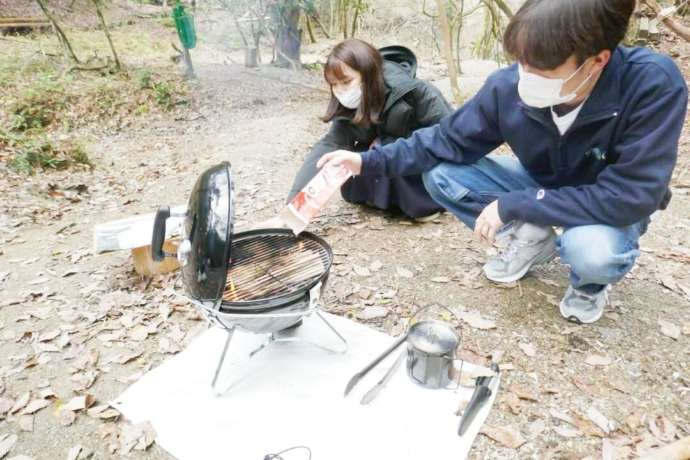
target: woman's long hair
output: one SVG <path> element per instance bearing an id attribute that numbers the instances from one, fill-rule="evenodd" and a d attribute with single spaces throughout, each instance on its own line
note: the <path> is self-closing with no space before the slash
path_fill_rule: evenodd
<path id="1" fill-rule="evenodd" d="M 349 109 L 343 106 L 338 100 L 331 89 L 331 98 L 325 115 L 321 119 L 327 123 L 337 116 L 345 116 L 351 119 L 354 124 L 366 128 L 379 123 L 385 100 L 385 86 L 383 76 L 383 60 L 378 50 L 366 42 L 355 39 L 348 39 L 335 46 L 329 55 L 324 70 L 324 77 L 329 84 L 346 78 L 342 67 L 343 63 L 361 74 L 362 82 L 362 98 L 358 109 Z"/>

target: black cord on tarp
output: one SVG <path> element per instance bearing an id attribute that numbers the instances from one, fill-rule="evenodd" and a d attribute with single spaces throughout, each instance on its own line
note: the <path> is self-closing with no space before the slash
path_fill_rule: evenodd
<path id="1" fill-rule="evenodd" d="M 299 449 L 303 449 L 307 451 L 308 455 L 307 460 L 312 460 L 312 453 L 309 447 L 305 446 L 295 446 L 290 448 L 286 449 L 275 454 L 267 454 L 263 460 L 284 460 L 282 454 L 295 450 Z"/>

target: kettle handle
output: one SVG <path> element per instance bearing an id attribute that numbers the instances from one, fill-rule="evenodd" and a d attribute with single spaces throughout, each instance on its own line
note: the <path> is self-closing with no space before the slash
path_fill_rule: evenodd
<path id="1" fill-rule="evenodd" d="M 454 311 L 447 307 L 442 305 L 435 304 L 431 304 L 417 310 L 408 320 L 408 329 L 412 325 L 415 318 L 422 312 L 432 308 L 440 308 L 446 311 L 452 315 L 458 323 L 458 325 L 461 325 L 461 320 Z"/>
<path id="2" fill-rule="evenodd" d="M 155 216 L 152 237 L 151 247 L 152 259 L 157 262 L 162 261 L 167 256 L 171 256 L 173 255 L 167 254 L 163 251 L 163 246 L 166 234 L 166 221 L 170 216 L 170 206 L 163 206 L 158 209 Z"/>

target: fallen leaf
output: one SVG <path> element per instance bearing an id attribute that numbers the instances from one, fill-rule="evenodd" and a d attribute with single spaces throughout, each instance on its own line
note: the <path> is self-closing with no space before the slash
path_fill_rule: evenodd
<path id="1" fill-rule="evenodd" d="M 383 267 L 383 263 L 377 260 L 370 265 L 370 270 L 375 272 L 379 271 Z"/>
<path id="2" fill-rule="evenodd" d="M 370 271 L 367 267 L 363 267 L 355 265 L 354 267 L 353 265 L 353 270 L 357 276 L 366 277 L 372 276 Z"/>
<path id="3" fill-rule="evenodd" d="M 477 329 L 484 330 L 488 330 L 496 328 L 496 324 L 493 320 L 487 319 L 482 317 L 480 311 L 463 311 L 457 315 L 460 319 L 472 327 Z"/>
<path id="4" fill-rule="evenodd" d="M 490 369 L 485 367 L 481 367 L 477 366 L 472 371 L 462 370 L 461 374 L 459 368 L 453 366 L 452 372 L 453 376 L 453 380 L 457 380 L 457 375 L 460 372 L 460 378 L 459 383 L 462 386 L 469 387 L 473 388 L 476 384 L 476 379 L 479 377 L 491 377 L 495 376 L 495 372 Z"/>
<path id="5" fill-rule="evenodd" d="M 664 275 L 666 276 L 662 276 L 659 280 L 661 285 L 674 292 L 677 288 L 677 283 L 675 279 L 670 275 Z"/>
<path id="6" fill-rule="evenodd" d="M 596 395 L 598 390 L 600 387 L 594 384 L 585 376 L 581 374 L 576 374 L 572 379 L 575 386 L 582 391 L 592 396 Z"/>
<path id="7" fill-rule="evenodd" d="M 148 327 L 140 325 L 132 329 L 129 333 L 129 337 L 133 340 L 139 342 L 143 341 L 148 337 L 149 333 Z"/>
<path id="8" fill-rule="evenodd" d="M 82 450 L 82 445 L 78 445 L 73 447 L 68 451 L 68 454 L 66 460 L 77 460 L 78 457 Z"/>
<path id="9" fill-rule="evenodd" d="M 616 451 L 615 447 L 611 441 L 607 439 L 602 439 L 602 460 L 616 460 Z"/>
<path id="10" fill-rule="evenodd" d="M 76 419 L 76 414 L 73 410 L 65 409 L 64 407 L 60 409 L 59 417 L 59 421 L 62 426 L 70 426 Z"/>
<path id="11" fill-rule="evenodd" d="M 0 460 L 7 455 L 18 440 L 18 436 L 15 434 L 7 434 L 3 435 L 0 435 Z"/>
<path id="12" fill-rule="evenodd" d="M 626 423 L 631 430 L 635 431 L 642 424 L 642 420 L 644 416 L 644 414 L 640 409 L 636 409 L 635 411 L 626 417 Z"/>
<path id="13" fill-rule="evenodd" d="M 523 352 L 523 353 L 529 357 L 535 357 L 537 353 L 535 348 L 534 345 L 526 343 L 521 343 L 520 342 L 519 347 Z"/>
<path id="14" fill-rule="evenodd" d="M 19 417 L 19 419 L 18 423 L 21 430 L 27 432 L 33 432 L 34 418 L 32 415 L 23 415 Z"/>
<path id="15" fill-rule="evenodd" d="M 486 425 L 481 428 L 480 433 L 492 439 L 502 445 L 509 448 L 516 449 L 523 445 L 526 441 L 524 437 L 520 433 L 520 432 L 512 428 L 508 428 L 496 426 Z"/>
<path id="16" fill-rule="evenodd" d="M 88 409 L 87 414 L 90 416 L 94 417 L 105 411 L 105 410 L 109 408 L 109 404 L 103 404 L 105 405 L 100 405 L 92 407 L 93 408 Z"/>
<path id="17" fill-rule="evenodd" d="M 552 408 L 549 412 L 552 417 L 559 420 L 563 421 L 571 425 L 576 426 L 576 422 L 574 418 L 566 413 Z"/>
<path id="18" fill-rule="evenodd" d="M 558 434 L 563 437 L 569 438 L 573 438 L 578 437 L 582 435 L 580 431 L 574 428 L 571 428 L 563 426 L 558 426 L 553 428 L 554 432 Z"/>
<path id="19" fill-rule="evenodd" d="M 10 411 L 14 405 L 15 403 L 14 401 L 8 398 L 0 398 L 0 415 L 2 415 Z"/>
<path id="20" fill-rule="evenodd" d="M 179 352 L 181 349 L 175 342 L 163 336 L 159 341 L 159 351 L 162 353 L 174 354 Z"/>
<path id="21" fill-rule="evenodd" d="M 650 432 L 654 435 L 654 437 L 663 443 L 667 443 L 673 441 L 675 438 L 677 430 L 674 424 L 669 420 L 665 417 L 661 416 L 657 416 L 649 421 L 648 427 Z"/>
<path id="22" fill-rule="evenodd" d="M 531 438 L 536 438 L 540 436 L 545 430 L 546 429 L 546 425 L 543 419 L 538 419 L 531 423 L 530 424 L 528 429 L 530 434 Z"/>
<path id="23" fill-rule="evenodd" d="M 364 320 L 371 320 L 386 317 L 390 311 L 386 307 L 372 306 L 365 308 L 357 314 L 357 318 Z"/>
<path id="24" fill-rule="evenodd" d="M 585 362 L 591 366 L 609 366 L 612 362 L 611 358 L 604 356 L 594 354 L 587 356 Z"/>
<path id="25" fill-rule="evenodd" d="M 586 414 L 589 419 L 605 433 L 608 434 L 615 429 L 615 424 L 593 406 L 590 406 L 587 410 Z"/>
<path id="26" fill-rule="evenodd" d="M 38 393 L 38 394 L 41 399 L 45 399 L 56 398 L 56 396 L 52 388 L 53 387 L 48 386 L 47 387 L 41 388 Z"/>
<path id="27" fill-rule="evenodd" d="M 62 332 L 59 328 L 54 330 L 46 332 L 42 334 L 38 337 L 38 342 L 45 342 L 50 341 L 58 337 Z"/>
<path id="28" fill-rule="evenodd" d="M 51 401 L 43 399 L 36 399 L 38 400 L 31 401 L 25 408 L 22 412 L 24 414 L 32 414 L 50 405 Z"/>
<path id="29" fill-rule="evenodd" d="M 11 407 L 10 413 L 13 414 L 24 408 L 28 403 L 30 399 L 31 395 L 31 393 L 30 392 L 26 392 L 19 397 L 12 408 Z"/>
<path id="30" fill-rule="evenodd" d="M 401 267 L 398 267 L 396 271 L 398 275 L 399 276 L 405 278 L 413 278 L 414 276 L 413 272 Z"/>
<path id="31" fill-rule="evenodd" d="M 443 284 L 448 283 L 451 281 L 450 278 L 449 278 L 445 276 L 439 276 L 441 277 L 437 277 L 431 278 L 431 281 L 435 283 L 439 283 Z"/>
<path id="32" fill-rule="evenodd" d="M 74 374 L 71 378 L 73 383 L 72 388 L 75 392 L 79 393 L 84 391 L 88 389 L 92 386 L 96 379 L 99 374 L 95 371 L 87 371 Z"/>
<path id="33" fill-rule="evenodd" d="M 120 435 L 120 447 L 117 451 L 121 454 L 128 454 L 132 449 L 137 450 L 145 450 L 155 441 L 156 434 L 149 422 L 144 422 L 136 425 L 128 424 L 123 424 Z"/>
<path id="34" fill-rule="evenodd" d="M 95 402 L 95 397 L 89 394 L 84 395 L 75 397 L 71 399 L 68 403 L 63 406 L 62 405 L 63 409 L 74 411 L 85 410 L 92 406 Z"/>
<path id="35" fill-rule="evenodd" d="M 522 406 L 519 399 L 515 393 L 510 392 L 505 396 L 505 401 L 509 408 L 511 412 L 515 415 L 519 415 L 522 410 Z"/>
<path id="36" fill-rule="evenodd" d="M 102 419 L 103 420 L 108 420 L 113 421 L 119 418 L 120 414 L 117 410 L 113 409 L 108 409 L 98 414 L 98 418 Z"/>
<path id="37" fill-rule="evenodd" d="M 164 320 L 168 319 L 172 313 L 172 310 L 168 304 L 164 302 L 159 305 L 159 313 L 160 317 Z"/>
<path id="38" fill-rule="evenodd" d="M 661 333 L 666 336 L 675 340 L 677 340 L 680 338 L 681 330 L 679 326 L 670 322 L 661 319 L 657 321 L 661 328 Z"/>
<path id="39" fill-rule="evenodd" d="M 143 351 L 139 351 L 137 352 L 123 353 L 115 357 L 113 361 L 119 364 L 126 364 L 140 357 L 143 353 Z"/>

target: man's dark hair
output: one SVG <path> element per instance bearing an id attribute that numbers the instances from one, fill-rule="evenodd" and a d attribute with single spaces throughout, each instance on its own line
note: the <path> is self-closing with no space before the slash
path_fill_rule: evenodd
<path id="1" fill-rule="evenodd" d="M 379 123 L 385 100 L 385 87 L 383 75 L 383 60 L 379 51 L 371 45 L 358 39 L 348 39 L 335 46 L 329 55 L 324 70 L 324 77 L 329 84 L 345 79 L 342 67 L 343 63 L 361 74 L 362 82 L 362 100 L 360 106 L 353 110 L 342 106 L 331 90 L 331 98 L 326 113 L 321 119 L 327 122 L 338 116 L 344 116 L 350 118 L 354 124 L 366 128 Z"/>
<path id="2" fill-rule="evenodd" d="M 573 54 L 580 65 L 586 59 L 608 49 L 613 51 L 623 39 L 627 31 L 630 19 L 635 7 L 635 0 L 527 0 L 511 20 L 504 34 L 504 48 L 506 53 L 518 61 L 541 70 L 551 70 L 563 64 Z"/>

